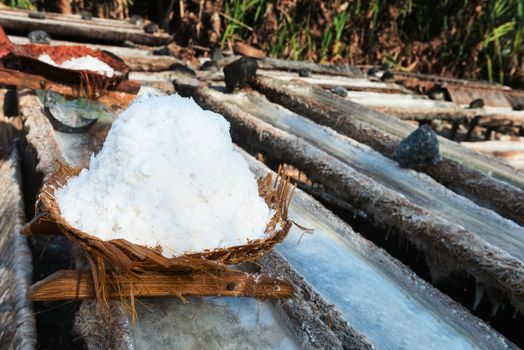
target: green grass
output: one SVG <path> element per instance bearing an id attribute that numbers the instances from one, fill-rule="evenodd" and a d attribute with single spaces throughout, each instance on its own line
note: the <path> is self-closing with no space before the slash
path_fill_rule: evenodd
<path id="1" fill-rule="evenodd" d="M 395 20 L 400 39 L 407 44 L 418 41 L 427 42 L 439 38 L 442 42 L 438 48 L 439 64 L 455 75 L 477 78 L 502 83 L 515 79 L 523 62 L 524 44 L 524 0 L 495 0 L 482 2 L 482 6 L 467 0 L 407 0 L 399 10 Z M 327 7 L 332 6 L 330 20 L 323 18 L 319 1 L 298 0 L 293 10 L 288 13 L 276 13 L 278 25 L 269 38 L 258 41 L 270 56 L 326 62 L 337 61 L 362 63 L 363 58 L 355 59 L 349 50 L 351 34 L 355 33 L 360 40 L 359 45 L 369 63 L 389 62 L 403 70 L 402 62 L 410 52 L 403 52 L 395 58 L 380 46 L 378 38 L 382 26 L 387 25 L 389 8 L 397 2 L 392 0 L 350 1 L 343 3 L 339 1 L 325 2 Z M 250 40 L 253 30 L 262 24 L 267 13 L 280 4 L 278 0 L 268 1 L 229 0 L 224 3 L 224 13 L 234 20 L 225 19 L 226 26 L 221 43 L 237 40 Z M 380 55 L 380 62 L 375 60 Z"/>
<path id="2" fill-rule="evenodd" d="M 24 9 L 29 10 L 34 9 L 34 6 L 30 0 L 5 0 L 1 2 L 8 6 L 15 8 Z"/>
<path id="3" fill-rule="evenodd" d="M 275 57 L 322 62 L 348 62 L 354 64 L 373 64 L 388 63 L 402 70 L 407 70 L 413 60 L 420 57 L 412 57 L 412 46 L 430 43 L 427 55 L 435 64 L 415 68 L 437 73 L 445 72 L 457 76 L 484 79 L 495 82 L 524 84 L 524 0 L 488 0 L 482 1 L 460 0 L 405 0 L 400 7 L 397 0 L 336 0 L 332 1 L 310 0 L 285 1 L 281 0 L 224 0 L 220 13 L 223 23 L 220 43 L 224 48 L 238 40 L 253 42 L 271 56 Z M 34 7 L 29 0 L 2 0 L 10 6 L 28 8 Z M 401 51 L 395 51 L 399 45 L 389 45 L 392 26 L 398 35 L 398 41 L 404 44 Z M 183 0 L 193 8 L 198 8 L 198 0 Z M 147 4 L 146 0 L 132 0 L 136 3 L 143 2 Z"/>

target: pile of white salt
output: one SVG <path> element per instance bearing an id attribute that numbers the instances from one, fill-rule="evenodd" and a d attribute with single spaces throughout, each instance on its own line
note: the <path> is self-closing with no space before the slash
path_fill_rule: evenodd
<path id="1" fill-rule="evenodd" d="M 191 99 L 174 95 L 138 98 L 113 124 L 101 151 L 91 158 L 89 169 L 84 169 L 77 177 L 70 179 L 65 187 L 55 192 L 61 214 L 69 224 L 85 232 L 105 240 L 123 238 L 133 243 L 153 247 L 160 246 L 164 255 L 168 257 L 187 252 L 200 252 L 204 250 L 243 244 L 252 239 L 266 238 L 265 229 L 272 212 L 258 193 L 257 183 L 244 158 L 234 150 L 229 133 L 229 123 L 220 115 L 210 111 L 204 111 Z"/>
<path id="2" fill-rule="evenodd" d="M 48 54 L 41 54 L 38 58 L 39 61 L 49 64 L 53 66 L 66 69 L 77 70 L 87 70 L 95 72 L 104 75 L 108 77 L 112 77 L 115 73 L 115 72 L 111 66 L 95 57 L 88 55 L 80 57 L 67 60 L 59 64 L 54 61 Z"/>

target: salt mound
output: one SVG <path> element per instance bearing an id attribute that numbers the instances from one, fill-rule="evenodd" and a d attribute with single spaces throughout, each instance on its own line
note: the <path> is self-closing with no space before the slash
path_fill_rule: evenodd
<path id="1" fill-rule="evenodd" d="M 39 61 L 61 68 L 75 70 L 86 70 L 93 71 L 100 74 L 104 75 L 108 77 L 112 77 L 115 73 L 112 67 L 95 57 L 88 55 L 82 57 L 74 58 L 65 61 L 59 64 L 54 61 L 48 54 L 41 54 L 38 58 Z"/>
<path id="2" fill-rule="evenodd" d="M 85 232 L 106 240 L 122 238 L 134 243 L 152 247 L 161 246 L 164 255 L 168 257 L 187 252 L 199 252 L 204 250 L 243 244 L 249 239 L 264 239 L 267 222 L 270 218 L 270 210 L 263 199 L 259 197 L 257 184 L 244 158 L 234 150 L 229 133 L 229 123 L 219 114 L 201 109 L 193 100 L 174 95 L 139 98 L 114 122 L 101 151 L 91 158 L 89 169 L 85 169 L 75 178 L 70 179 L 65 187 L 56 191 L 55 195 L 62 215 L 69 224 Z"/>

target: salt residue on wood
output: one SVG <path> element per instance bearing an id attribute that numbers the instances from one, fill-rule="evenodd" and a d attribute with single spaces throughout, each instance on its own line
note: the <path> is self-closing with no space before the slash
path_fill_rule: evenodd
<path id="1" fill-rule="evenodd" d="M 200 252 L 206 249 L 222 248 L 246 243 L 250 240 L 267 238 L 265 231 L 271 212 L 263 199 L 259 196 L 257 184 L 244 158 L 234 150 L 229 131 L 229 123 L 220 115 L 210 111 L 204 111 L 191 99 L 172 95 L 157 97 L 144 96 L 133 103 L 113 124 L 101 151 L 91 158 L 89 169 L 82 170 L 78 177 L 71 179 L 65 187 L 55 192 L 62 216 L 74 227 L 105 240 L 123 238 L 133 243 L 153 247 L 160 246 L 164 255 L 168 257 L 188 252 Z"/>
<path id="2" fill-rule="evenodd" d="M 108 77 L 112 77 L 115 73 L 112 67 L 111 67 L 106 63 L 92 56 L 88 55 L 81 57 L 74 58 L 65 61 L 61 63 L 57 63 L 47 54 L 41 54 L 38 58 L 39 61 L 49 64 L 56 67 L 73 70 L 86 70 L 95 72 L 104 75 Z"/>

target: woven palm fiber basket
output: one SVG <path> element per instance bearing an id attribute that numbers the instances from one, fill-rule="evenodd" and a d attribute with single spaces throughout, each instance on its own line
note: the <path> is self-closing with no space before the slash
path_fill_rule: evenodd
<path id="1" fill-rule="evenodd" d="M 47 220 L 56 223 L 62 232 L 70 239 L 79 244 L 91 266 L 97 298 L 101 301 L 106 301 L 107 283 L 113 283 L 117 279 L 110 276 L 128 277 L 131 284 L 133 275 L 146 271 L 164 271 L 177 272 L 208 271 L 220 277 L 220 272 L 228 269 L 228 265 L 252 262 L 269 251 L 286 237 L 291 227 L 291 222 L 288 218 L 288 209 L 292 193 L 289 177 L 285 176 L 280 171 L 273 183 L 271 173 L 258 181 L 259 194 L 274 213 L 266 228 L 267 239 L 249 241 L 247 244 L 181 255 L 170 258 L 164 257 L 161 253 L 160 247 L 148 247 L 131 243 L 123 239 L 117 239 L 105 241 L 100 239 L 94 235 L 84 232 L 72 226 L 61 216 L 59 207 L 54 194 L 56 190 L 66 185 L 69 178 L 77 176 L 82 169 L 73 168 L 58 162 L 57 169 L 50 177 L 41 190 L 37 203 L 37 211 Z"/>

